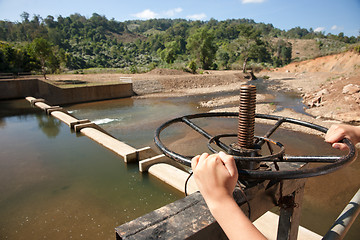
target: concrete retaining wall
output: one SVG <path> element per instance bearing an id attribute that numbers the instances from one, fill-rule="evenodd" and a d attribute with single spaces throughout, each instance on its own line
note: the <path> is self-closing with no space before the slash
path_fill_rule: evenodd
<path id="1" fill-rule="evenodd" d="M 42 81 L 38 81 L 39 88 L 38 97 L 46 99 L 48 103 L 55 104 L 66 104 L 84 102 L 102 100 L 120 98 L 124 97 L 128 97 L 133 96 L 132 83 L 125 83 L 108 85 L 92 86 L 79 87 L 69 88 L 60 88 Z"/>
<path id="2" fill-rule="evenodd" d="M 33 95 L 38 92 L 38 79 L 34 79 L 8 80 L 1 79 L 0 82 L 0 100 L 8 99 L 12 99 L 23 98 L 27 96 Z"/>
<path id="3" fill-rule="evenodd" d="M 46 99 L 49 104 L 68 104 L 92 101 L 120 98 L 129 97 L 133 95 L 132 84 L 131 82 L 107 85 L 90 86 L 69 88 L 61 88 L 38 79 L 23 79 L 19 80 L 0 80 L 0 100 L 22 98 L 29 96 Z"/>

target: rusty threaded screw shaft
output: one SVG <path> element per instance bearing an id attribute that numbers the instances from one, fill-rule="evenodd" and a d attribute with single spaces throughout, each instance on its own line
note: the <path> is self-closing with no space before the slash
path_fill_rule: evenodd
<path id="1" fill-rule="evenodd" d="M 253 148 L 254 137 L 255 119 L 256 97 L 256 86 L 252 85 L 243 85 L 240 90 L 240 102 L 239 111 L 238 134 L 238 146 L 242 148 L 251 149 Z"/>

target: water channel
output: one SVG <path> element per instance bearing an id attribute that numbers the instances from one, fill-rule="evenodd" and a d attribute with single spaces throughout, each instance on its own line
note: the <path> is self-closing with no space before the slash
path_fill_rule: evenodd
<path id="1" fill-rule="evenodd" d="M 0 101 L 0 239 L 115 239 L 114 227 L 183 197 L 182 194 L 149 175 L 139 173 L 137 164 L 125 164 L 120 157 L 87 138 L 70 132 L 69 127 L 38 109 L 30 107 L 29 103 L 24 100 Z M 64 107 L 79 119 L 87 118 L 98 124 L 115 137 L 135 147 L 154 146 L 153 139 L 155 129 L 165 121 L 182 115 L 206 111 L 210 109 L 201 109 L 197 103 L 201 100 L 209 100 L 213 95 L 176 98 L 155 98 L 143 99 L 131 98 L 71 105 Z M 330 175 L 309 179 L 306 187 L 301 221 L 302 225 L 320 234 L 325 233 L 360 185 L 360 160 L 350 166 Z M 272 138 L 287 144 L 287 152 L 294 155 L 317 154 L 334 154 L 333 150 L 318 137 L 283 130 L 276 133 Z M 173 143 L 175 148 L 185 149 L 192 155 L 206 150 L 200 139 L 180 126 L 166 133 L 169 144 Z M 204 127 L 215 128 L 219 131 L 232 132 L 237 123 L 226 119 L 204 123 Z M 360 234 L 360 224 L 357 220 L 345 239 L 356 239 Z M 288 107 L 290 98 L 297 102 L 298 98 L 282 96 L 278 108 Z M 256 131 L 259 136 L 269 128 L 265 125 L 257 125 Z"/>

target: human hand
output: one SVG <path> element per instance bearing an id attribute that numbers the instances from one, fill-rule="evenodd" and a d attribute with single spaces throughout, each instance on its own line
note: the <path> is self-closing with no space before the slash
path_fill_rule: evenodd
<path id="1" fill-rule="evenodd" d="M 339 124 L 335 125 L 332 125 L 327 132 L 325 137 L 325 141 L 331 143 L 333 148 L 344 150 L 348 149 L 347 145 L 343 143 L 339 143 L 338 141 L 343 140 L 341 139 L 346 138 L 350 140 L 353 144 L 357 144 L 360 140 L 360 128 L 359 126 L 355 126 L 343 124 Z"/>
<path id="2" fill-rule="evenodd" d="M 211 155 L 204 153 L 193 158 L 191 163 L 196 183 L 201 193 L 204 198 L 209 209 L 216 220 L 220 225 L 229 239 L 240 239 L 239 236 L 243 239 L 251 239 L 262 240 L 266 239 L 256 227 L 251 222 L 245 215 L 234 200 L 232 194 L 237 182 L 238 176 L 237 168 L 233 157 L 222 152 Z"/>
<path id="3" fill-rule="evenodd" d="M 232 198 L 232 194 L 237 182 L 238 174 L 234 158 L 230 155 L 220 152 L 219 154 L 215 154 L 211 155 L 204 153 L 193 158 L 191 164 L 193 171 L 195 180 L 197 185 L 207 204 L 211 209 L 211 205 L 216 204 L 220 202 L 225 198 L 230 197 Z"/>

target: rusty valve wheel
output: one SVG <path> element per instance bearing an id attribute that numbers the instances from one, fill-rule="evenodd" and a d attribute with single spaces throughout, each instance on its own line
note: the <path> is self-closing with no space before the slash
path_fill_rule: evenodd
<path id="1" fill-rule="evenodd" d="M 191 157 L 181 155 L 168 149 L 161 141 L 160 135 L 163 130 L 175 123 L 184 123 L 208 139 L 208 148 L 213 152 L 217 152 L 211 145 L 216 145 L 223 151 L 234 156 L 236 162 L 238 167 L 239 174 L 239 178 L 246 179 L 291 179 L 312 177 L 322 175 L 333 172 L 351 163 L 355 160 L 356 153 L 354 145 L 346 138 L 341 141 L 347 145 L 349 149 L 347 155 L 337 156 L 290 156 L 285 154 L 285 148 L 281 143 L 271 140 L 270 136 L 280 127 L 282 123 L 289 123 L 298 125 L 326 133 L 328 129 L 324 127 L 307 122 L 294 119 L 271 115 L 259 114 L 254 114 L 254 118 L 273 120 L 277 121 L 263 137 L 253 136 L 245 142 L 253 146 L 245 148 L 235 144 L 227 145 L 220 140 L 223 138 L 238 136 L 235 134 L 223 134 L 215 136 L 211 135 L 191 121 L 192 119 L 221 117 L 232 118 L 239 117 L 239 113 L 231 112 L 220 112 L 218 113 L 203 113 L 179 117 L 166 122 L 159 127 L 156 131 L 154 140 L 159 149 L 167 156 L 176 161 L 187 166 L 191 167 Z M 322 165 L 311 168 L 300 168 L 293 170 L 278 170 L 277 162 L 284 162 L 289 163 L 293 162 L 306 163 L 323 163 Z M 269 163 L 275 165 L 276 170 L 259 170 L 262 168 L 247 168 L 248 163 Z M 270 154 L 271 155 L 261 156 L 257 153 L 265 143 L 267 144 Z M 272 146 L 279 148 L 275 154 Z"/>

